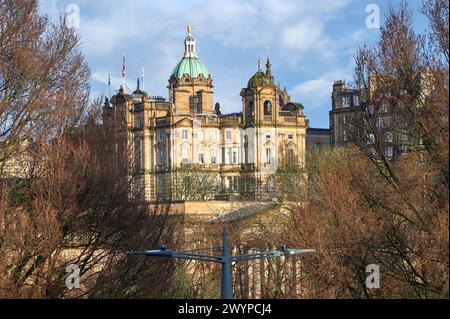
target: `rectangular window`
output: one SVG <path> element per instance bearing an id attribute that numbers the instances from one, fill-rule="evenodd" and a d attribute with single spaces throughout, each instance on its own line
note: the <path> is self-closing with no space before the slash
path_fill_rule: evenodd
<path id="1" fill-rule="evenodd" d="M 217 165 L 217 151 L 218 150 L 215 149 L 211 150 L 211 164 L 215 165 L 216 163 Z"/>
<path id="2" fill-rule="evenodd" d="M 160 141 L 164 141 L 164 137 L 165 133 L 164 131 L 160 131 L 159 134 L 159 139 Z"/>
<path id="3" fill-rule="evenodd" d="M 233 156 L 232 154 L 233 158 L 233 164 L 238 164 L 238 154 L 237 150 L 233 150 Z"/>
<path id="4" fill-rule="evenodd" d="M 143 139 L 141 138 L 137 138 L 135 141 L 135 155 L 136 167 L 138 170 L 143 169 L 144 164 L 143 157 Z"/>
<path id="5" fill-rule="evenodd" d="M 232 140 L 232 134 L 231 130 L 227 130 L 225 133 L 226 137 L 225 135 L 225 138 L 227 142 L 231 142 Z"/>
<path id="6" fill-rule="evenodd" d="M 164 165 L 165 163 L 165 150 L 164 148 L 160 148 L 160 165 Z"/>
<path id="7" fill-rule="evenodd" d="M 217 139 L 216 131 L 214 130 L 212 130 L 210 136 L 211 141 L 216 141 Z"/>
<path id="8" fill-rule="evenodd" d="M 183 164 L 189 164 L 189 153 L 187 148 L 183 148 L 182 154 L 183 156 Z"/>
<path id="9" fill-rule="evenodd" d="M 342 104 L 344 108 L 347 107 L 351 107 L 351 100 L 352 100 L 351 96 L 347 95 L 342 97 Z"/>
<path id="10" fill-rule="evenodd" d="M 266 164 L 271 165 L 272 163 L 272 149 L 270 148 L 266 148 Z"/>
<path id="11" fill-rule="evenodd" d="M 367 144 L 374 144 L 375 142 L 375 135 L 373 134 L 368 134 L 367 137 Z"/>
<path id="12" fill-rule="evenodd" d="M 391 132 L 386 132 L 385 135 L 385 142 L 390 143 L 394 142 L 393 141 L 393 133 Z"/>
<path id="13" fill-rule="evenodd" d="M 202 150 L 199 154 L 199 164 L 204 164 L 205 162 L 204 153 Z"/>
<path id="14" fill-rule="evenodd" d="M 266 133 L 266 139 L 271 139 L 271 134 L 270 133 Z"/>
<path id="15" fill-rule="evenodd" d="M 232 152 L 232 148 L 227 148 L 227 164 L 231 164 L 233 163 Z"/>
<path id="16" fill-rule="evenodd" d="M 388 159 L 392 159 L 393 155 L 393 148 L 391 147 L 387 147 L 385 150 L 385 155 Z"/>
<path id="17" fill-rule="evenodd" d="M 355 106 L 359 106 L 360 104 L 360 100 L 359 96 L 355 94 L 353 97 L 353 105 Z"/>
<path id="18" fill-rule="evenodd" d="M 204 134 L 203 130 L 199 130 L 201 131 L 198 131 L 198 141 L 201 142 L 204 140 Z"/>
<path id="19" fill-rule="evenodd" d="M 135 128 L 140 129 L 143 127 L 143 120 L 142 115 L 136 115 L 135 122 Z"/>
<path id="20" fill-rule="evenodd" d="M 293 134 L 292 133 L 288 133 L 288 140 L 293 140 Z"/>
<path id="21" fill-rule="evenodd" d="M 185 128 L 182 132 L 182 137 L 184 141 L 187 141 L 189 137 L 188 138 L 189 131 L 186 129 Z"/>
<path id="22" fill-rule="evenodd" d="M 231 192 L 232 183 L 233 183 L 232 177 L 227 177 L 226 180 L 226 188 L 227 192 Z"/>
<path id="23" fill-rule="evenodd" d="M 159 195 L 164 194 L 164 178 L 163 176 L 159 176 L 158 179 L 158 193 L 161 194 Z"/>
<path id="24" fill-rule="evenodd" d="M 240 177 L 237 176 L 233 177 L 233 190 L 234 192 L 238 192 L 239 188 L 239 178 Z"/>

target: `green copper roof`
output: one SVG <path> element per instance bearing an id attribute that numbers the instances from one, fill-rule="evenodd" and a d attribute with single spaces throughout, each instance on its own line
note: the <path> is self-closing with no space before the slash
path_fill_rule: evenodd
<path id="1" fill-rule="evenodd" d="M 192 78 L 197 78 L 201 73 L 206 79 L 210 75 L 209 71 L 200 59 L 194 57 L 190 58 L 185 57 L 178 63 L 172 72 L 171 76 L 177 77 L 178 79 L 183 78 L 184 74 L 188 74 Z"/>

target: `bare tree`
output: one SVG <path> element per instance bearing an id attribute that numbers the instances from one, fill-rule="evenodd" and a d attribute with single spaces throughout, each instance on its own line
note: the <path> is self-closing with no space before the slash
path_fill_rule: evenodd
<path id="1" fill-rule="evenodd" d="M 169 208 L 161 205 L 151 208 L 131 197 L 133 163 L 123 135 L 117 134 L 114 127 L 100 124 L 100 103 L 88 104 L 89 86 L 89 70 L 80 52 L 77 35 L 61 23 L 55 26 L 38 13 L 38 1 L 18 1 L 0 0 L 0 7 L 0 149 L 0 164 L 3 170 L 4 164 L 24 153 L 28 166 L 19 176 L 1 174 L 0 193 L 0 274 L 0 296 L 10 298 L 20 297 L 43 298 L 129 298 L 136 297 L 159 298 L 164 296 L 165 287 L 169 287 L 173 262 L 140 258 L 129 259 L 126 252 L 166 244 L 175 246 L 176 219 L 170 213 Z M 81 289 L 70 290 L 65 283 L 67 275 L 66 268 L 71 263 L 80 268 Z"/>

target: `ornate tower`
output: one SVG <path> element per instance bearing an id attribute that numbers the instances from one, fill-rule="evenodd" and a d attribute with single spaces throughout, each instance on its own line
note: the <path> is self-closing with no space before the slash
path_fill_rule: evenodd
<path id="1" fill-rule="evenodd" d="M 191 26 L 188 26 L 188 34 L 185 40 L 185 50 L 184 55 L 180 62 L 176 65 L 172 72 L 169 82 L 169 94 L 172 105 L 172 112 L 176 114 L 214 114 L 213 103 L 213 82 L 210 73 L 202 61 L 198 57 L 196 49 L 196 41 L 192 34 Z"/>
<path id="2" fill-rule="evenodd" d="M 249 126 L 266 124 L 270 125 L 276 123 L 277 115 L 280 110 L 280 97 L 282 94 L 279 87 L 274 83 L 274 78 L 271 71 L 271 63 L 268 55 L 266 65 L 266 71 L 262 71 L 262 62 L 259 58 L 258 65 L 258 71 L 249 79 L 247 87 L 240 92 L 243 99 L 243 113 L 245 125 Z"/>

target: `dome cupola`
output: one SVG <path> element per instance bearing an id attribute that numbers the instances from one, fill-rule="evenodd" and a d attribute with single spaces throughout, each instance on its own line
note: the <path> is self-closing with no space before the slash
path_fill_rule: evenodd
<path id="1" fill-rule="evenodd" d="M 176 65 L 171 74 L 171 77 L 176 77 L 174 78 L 180 79 L 187 74 L 191 78 L 198 78 L 201 74 L 205 78 L 209 78 L 210 74 L 204 63 L 199 59 L 196 50 L 196 41 L 192 34 L 192 30 L 189 24 L 188 26 L 188 34 L 185 40 L 185 49 L 184 56 L 178 64 Z"/>

